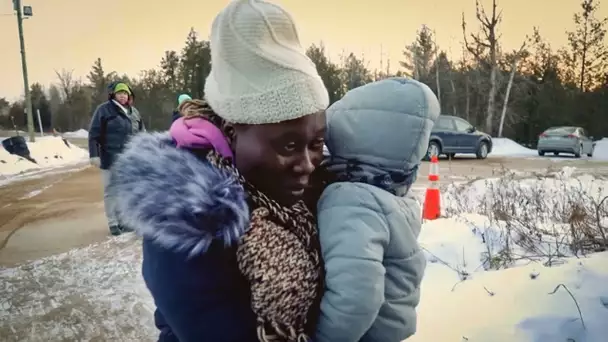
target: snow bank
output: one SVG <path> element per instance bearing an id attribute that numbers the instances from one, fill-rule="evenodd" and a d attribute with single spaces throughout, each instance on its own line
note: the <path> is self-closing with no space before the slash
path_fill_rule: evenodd
<path id="1" fill-rule="evenodd" d="M 493 206 L 500 199 L 509 199 L 517 204 L 514 209 L 526 208 L 524 203 L 542 199 L 542 204 L 549 206 L 564 206 L 571 197 L 580 195 L 591 200 L 600 200 L 608 195 L 608 180 L 588 173 L 579 173 L 575 167 L 564 167 L 557 171 L 533 175 L 507 170 L 502 176 L 478 180 L 470 183 L 450 184 L 443 188 L 443 200 L 447 203 L 444 207 L 448 215 L 470 212 L 475 212 Z"/>
<path id="2" fill-rule="evenodd" d="M 36 139 L 36 143 L 28 143 L 31 157 L 38 163 L 34 163 L 24 158 L 14 155 L 9 154 L 7 151 L 0 147 L 0 175 L 7 177 L 28 173 L 47 170 L 60 167 L 82 163 L 88 159 L 88 152 L 58 137 L 42 137 Z"/>
<path id="3" fill-rule="evenodd" d="M 528 213 L 523 207 L 529 206 L 530 195 L 548 186 L 543 194 L 559 198 L 556 194 L 569 184 L 570 191 L 587 194 L 590 198 L 605 195 L 605 181 L 586 175 L 575 175 L 574 169 L 568 168 L 559 172 L 534 179 L 521 179 L 511 175 L 449 188 L 444 196 L 444 204 L 452 216 L 424 223 L 419 240 L 429 262 L 422 285 L 421 302 L 418 311 L 418 332 L 407 342 L 450 341 L 542 342 L 554 341 L 601 342 L 608 333 L 608 266 L 608 252 L 581 255 L 577 258 L 565 255 L 554 257 L 548 263 L 546 257 L 535 257 L 537 250 L 511 247 L 511 252 L 520 256 L 510 264 L 497 262 L 497 257 L 503 257 L 506 227 L 493 212 L 483 208 L 495 208 L 485 203 L 496 196 L 496 187 L 508 186 L 504 196 L 515 196 L 510 205 L 521 207 L 513 210 Z M 153 303 L 141 277 L 141 244 L 131 233 L 96 245 L 47 258 L 15 268 L 0 270 L 0 336 L 7 336 L 7 341 L 100 340 L 133 341 L 155 340 L 157 333 L 153 323 Z M 479 207 L 466 211 L 461 201 L 472 201 L 468 205 Z"/>
<path id="4" fill-rule="evenodd" d="M 596 142 L 593 159 L 602 160 L 608 160 L 608 138 L 603 138 L 603 139 Z"/>
<path id="5" fill-rule="evenodd" d="M 29 170 L 34 169 L 39 167 L 30 161 L 15 155 L 10 154 L 0 145 L 0 175 L 6 176 L 21 172 L 25 170 Z"/>
<path id="6" fill-rule="evenodd" d="M 539 157 L 537 151 L 537 150 L 525 147 L 508 138 L 493 138 L 493 149 L 490 156 L 535 157 Z M 608 137 L 596 142 L 596 144 L 593 157 L 588 159 L 602 161 L 608 161 Z M 552 160 L 563 160 L 563 158 L 555 157 L 548 157 Z"/>
<path id="7" fill-rule="evenodd" d="M 493 144 L 493 148 L 491 154 L 493 156 L 531 156 L 538 155 L 536 150 L 530 149 L 523 146 L 510 139 L 506 138 L 492 138 Z"/>
<path id="8" fill-rule="evenodd" d="M 576 175 L 575 169 L 567 167 L 557 172 L 532 178 L 522 178 L 520 174 L 510 173 L 504 176 L 445 188 L 443 197 L 446 215 L 451 217 L 425 223 L 419 239 L 429 262 L 423 283 L 418 332 L 410 341 L 509 341 L 534 342 L 557 341 L 603 341 L 608 331 L 608 289 L 602 284 L 608 281 L 608 252 L 598 253 L 581 248 L 572 238 L 578 236 L 576 241 L 589 241 L 572 231 L 598 236 L 597 226 L 608 227 L 608 203 L 599 205 L 608 194 L 608 181 L 586 174 Z M 585 325 L 579 316 L 577 304 Z M 576 304 L 568 292 L 576 298 Z"/>
<path id="9" fill-rule="evenodd" d="M 511 342 L 581 341 L 594 342 L 603 341 L 608 333 L 608 293 L 604 284 L 608 281 L 608 252 L 600 253 L 579 259 L 567 259 L 563 265 L 547 267 L 537 263 L 499 271 L 487 272 L 474 266 L 480 264 L 474 257 L 474 250 L 481 244 L 469 226 L 457 223 L 449 219 L 442 219 L 424 227 L 433 232 L 433 237 L 429 239 L 428 234 L 422 237 L 423 245 L 435 254 L 441 255 L 448 260 L 445 264 L 437 258 L 430 257 L 421 291 L 421 301 L 418 311 L 418 332 L 407 342 L 446 341 L 484 341 Z M 459 269 L 466 269 L 472 273 L 463 281 Z M 582 313 L 579 317 L 577 305 Z M 568 290 L 572 293 L 574 299 L 569 295 Z"/>
<path id="10" fill-rule="evenodd" d="M 442 197 L 444 201 L 443 214 L 449 218 L 469 213 L 476 213 L 486 217 L 486 222 L 476 221 L 476 225 L 485 236 L 486 244 L 486 262 L 495 264 L 491 267 L 509 267 L 531 259 L 551 263 L 565 256 L 575 256 L 601 249 L 605 243 L 602 237 L 608 235 L 608 180 L 589 174 L 576 174 L 576 168 L 566 167 L 559 171 L 524 179 L 519 173 L 508 173 L 501 177 L 480 180 L 469 183 L 448 185 L 444 189 Z"/>
<path id="11" fill-rule="evenodd" d="M 67 132 L 63 134 L 63 137 L 70 138 L 88 138 L 88 131 L 83 129 L 79 129 L 78 131 L 72 132 Z"/>

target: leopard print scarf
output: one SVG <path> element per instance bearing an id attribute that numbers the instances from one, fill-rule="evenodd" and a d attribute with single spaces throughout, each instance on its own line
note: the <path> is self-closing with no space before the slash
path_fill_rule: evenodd
<path id="1" fill-rule="evenodd" d="M 315 218 L 302 201 L 290 207 L 282 206 L 259 191 L 242 177 L 229 160 L 224 159 L 212 150 L 206 157 L 213 165 L 230 172 L 239 179 L 248 193 L 251 209 L 250 227 L 241 240 L 237 252 L 238 265 L 242 274 L 248 279 L 251 289 L 251 304 L 258 321 L 258 339 L 262 342 L 298 342 L 311 341 L 305 331 L 309 314 L 318 301 L 323 285 L 323 267 L 320 254 L 320 246 Z"/>

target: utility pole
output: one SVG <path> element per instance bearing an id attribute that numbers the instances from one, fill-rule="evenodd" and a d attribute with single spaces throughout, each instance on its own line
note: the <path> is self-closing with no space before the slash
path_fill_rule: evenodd
<path id="1" fill-rule="evenodd" d="M 28 77 L 26 57 L 24 37 L 23 28 L 23 8 L 20 0 L 13 0 L 14 3 L 14 7 L 17 12 L 17 19 L 21 53 L 23 78 L 24 84 L 26 112 L 27 116 L 27 123 L 29 138 L 30 142 L 35 142 L 35 137 L 34 122 L 32 110 L 32 104 L 29 84 Z M 29 8 L 29 13 L 26 13 L 26 15 L 31 16 L 31 8 Z"/>

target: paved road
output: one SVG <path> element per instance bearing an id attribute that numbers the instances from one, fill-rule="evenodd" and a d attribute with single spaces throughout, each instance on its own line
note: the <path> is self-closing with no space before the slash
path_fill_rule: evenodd
<path id="1" fill-rule="evenodd" d="M 88 167 L 83 169 L 49 174 L 39 178 L 12 183 L 0 188 L 0 266 L 9 267 L 26 261 L 64 252 L 76 247 L 80 247 L 106 239 L 109 235 L 103 211 L 101 176 L 96 168 Z M 608 162 L 597 162 L 569 159 L 556 160 L 532 158 L 534 159 L 492 158 L 482 161 L 472 159 L 460 158 L 452 161 L 440 160 L 440 172 L 443 184 L 470 179 L 497 176 L 503 169 L 536 172 L 542 172 L 547 169 L 558 169 L 565 166 L 575 166 L 582 171 L 600 172 L 608 175 Z M 423 189 L 427 186 L 428 163 L 424 163 L 414 189 Z"/>
<path id="2" fill-rule="evenodd" d="M 108 231 L 106 227 L 103 213 L 102 192 L 99 171 L 90 167 L 83 170 L 53 174 L 43 177 L 10 184 L 0 188 L 0 266 L 11 266 L 25 261 L 63 252 L 105 239 Z"/>

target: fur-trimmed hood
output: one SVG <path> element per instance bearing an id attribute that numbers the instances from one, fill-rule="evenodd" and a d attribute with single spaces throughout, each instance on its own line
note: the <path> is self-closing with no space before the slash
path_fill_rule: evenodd
<path id="1" fill-rule="evenodd" d="M 187 251 L 192 256 L 205 252 L 214 240 L 222 241 L 225 246 L 236 244 L 248 226 L 249 214 L 245 192 L 238 180 L 228 172 L 217 168 L 186 150 L 177 148 L 167 133 L 142 133 L 133 138 L 111 168 L 112 175 L 107 194 L 111 195 L 120 223 L 135 230 L 138 235 L 155 241 L 166 248 Z"/>

